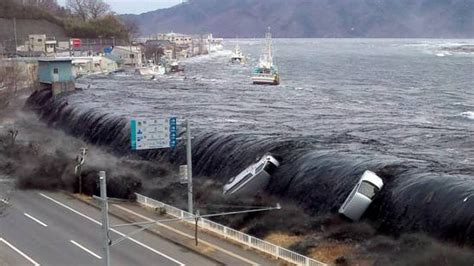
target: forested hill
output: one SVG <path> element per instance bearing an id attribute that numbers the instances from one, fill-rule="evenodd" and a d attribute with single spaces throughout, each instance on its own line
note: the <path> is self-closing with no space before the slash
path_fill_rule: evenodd
<path id="1" fill-rule="evenodd" d="M 261 37 L 268 26 L 272 26 L 272 31 L 276 37 L 414 37 L 445 38 L 474 38 L 474 0 L 317 0 L 190 0 L 185 3 L 166 9 L 157 10 L 139 15 L 122 15 L 124 19 L 135 21 L 139 26 L 142 35 L 171 31 L 187 33 L 198 33 L 211 32 L 223 37 Z"/>

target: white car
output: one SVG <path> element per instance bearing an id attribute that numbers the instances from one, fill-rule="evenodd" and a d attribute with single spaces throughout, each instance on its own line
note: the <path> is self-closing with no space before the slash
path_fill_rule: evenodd
<path id="1" fill-rule="evenodd" d="M 271 155 L 268 154 L 263 156 L 260 160 L 253 164 L 248 167 L 236 176 L 231 178 L 224 187 L 223 195 L 240 194 L 238 195 L 249 194 L 254 194 L 258 192 L 267 186 L 270 180 L 271 176 L 274 172 L 280 165 L 279 161 Z"/>
<path id="2" fill-rule="evenodd" d="M 347 198 L 339 210 L 339 213 L 349 218 L 354 221 L 358 221 L 364 213 L 371 203 L 376 194 L 381 190 L 384 184 L 382 179 L 373 172 L 368 170 L 363 173 L 360 179 Z"/>

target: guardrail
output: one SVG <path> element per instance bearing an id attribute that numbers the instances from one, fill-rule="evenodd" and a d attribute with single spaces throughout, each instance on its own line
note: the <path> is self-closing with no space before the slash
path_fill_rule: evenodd
<path id="1" fill-rule="evenodd" d="M 275 257 L 297 265 L 314 266 L 324 266 L 326 264 L 281 247 L 233 229 L 206 219 L 200 218 L 198 224 L 199 227 L 214 233 L 226 239 L 230 239 L 239 243 L 268 254 Z M 137 193 L 135 193 L 137 197 L 137 202 L 145 206 L 153 208 L 161 208 L 165 209 L 167 214 L 177 218 L 188 218 L 183 220 L 183 221 L 194 224 L 195 223 L 194 219 L 188 219 L 194 217 L 194 215 L 185 211 L 159 201 L 147 197 Z"/>

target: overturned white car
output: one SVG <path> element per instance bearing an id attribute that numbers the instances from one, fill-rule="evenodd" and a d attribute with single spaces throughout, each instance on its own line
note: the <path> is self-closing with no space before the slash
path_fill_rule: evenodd
<path id="1" fill-rule="evenodd" d="M 223 195 L 231 195 L 254 194 L 258 192 L 267 186 L 270 180 L 271 176 L 274 172 L 280 165 L 279 161 L 274 157 L 272 155 L 266 154 L 254 164 L 251 165 L 244 170 L 236 176 L 231 178 L 224 187 Z"/>
<path id="2" fill-rule="evenodd" d="M 373 172 L 368 170 L 364 172 L 359 181 L 353 189 L 340 208 L 339 213 L 349 218 L 354 221 L 358 221 L 364 213 L 371 203 L 376 194 L 382 189 L 383 185 L 383 180 Z"/>

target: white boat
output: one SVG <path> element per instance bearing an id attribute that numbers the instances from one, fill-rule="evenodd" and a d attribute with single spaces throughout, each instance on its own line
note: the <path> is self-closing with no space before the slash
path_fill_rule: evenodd
<path id="1" fill-rule="evenodd" d="M 176 60 L 172 60 L 168 62 L 166 69 L 166 73 L 172 73 L 183 72 L 185 70 L 183 65 L 182 65 Z"/>
<path id="2" fill-rule="evenodd" d="M 230 63 L 235 64 L 245 64 L 246 62 L 246 57 L 243 55 L 239 45 L 237 44 L 235 48 L 235 50 L 230 60 Z"/>
<path id="3" fill-rule="evenodd" d="M 273 60 L 272 41 L 272 37 L 270 31 L 266 35 L 266 43 L 264 51 L 260 58 L 259 63 L 253 70 L 252 74 L 252 78 L 253 84 L 279 85 L 280 81 L 280 76 L 277 68 L 274 64 Z"/>
<path id="4" fill-rule="evenodd" d="M 267 186 L 270 180 L 271 176 L 274 172 L 280 165 L 279 161 L 271 155 L 268 154 L 263 156 L 260 160 L 253 164 L 248 167 L 236 176 L 231 178 L 224 187 L 223 195 L 248 195 L 255 194 L 259 192 Z"/>
<path id="5" fill-rule="evenodd" d="M 150 63 L 147 66 L 141 67 L 136 68 L 135 73 L 142 76 L 149 77 L 153 77 L 159 75 L 164 75 L 166 71 L 165 67 L 161 65 L 157 65 Z"/>

